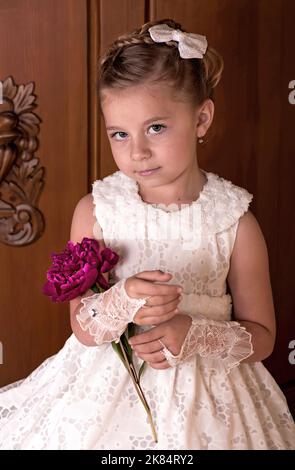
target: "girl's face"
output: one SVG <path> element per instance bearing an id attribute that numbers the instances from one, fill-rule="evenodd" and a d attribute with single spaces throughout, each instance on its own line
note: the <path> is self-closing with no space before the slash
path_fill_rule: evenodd
<path id="1" fill-rule="evenodd" d="M 108 89 L 103 91 L 102 110 L 114 159 L 119 169 L 128 176 L 142 184 L 151 186 L 168 183 L 175 180 L 179 175 L 185 172 L 190 172 L 196 163 L 197 115 L 197 109 L 187 103 L 173 100 L 170 88 L 160 85 L 136 85 L 122 90 Z M 140 172 L 157 168 L 159 169 L 148 175 L 142 175 Z"/>

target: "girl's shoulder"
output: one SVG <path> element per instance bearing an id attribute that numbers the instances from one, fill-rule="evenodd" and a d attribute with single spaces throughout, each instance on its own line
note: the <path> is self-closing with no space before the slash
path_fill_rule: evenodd
<path id="1" fill-rule="evenodd" d="M 95 217 L 93 200 L 91 193 L 88 193 L 79 200 L 75 207 L 72 219 L 70 233 L 70 240 L 75 243 L 81 242 L 84 237 L 93 238 L 93 227 L 97 222 Z"/>
<path id="2" fill-rule="evenodd" d="M 201 194 L 200 200 L 202 207 L 203 216 L 206 224 L 210 229 L 216 233 L 227 229 L 237 223 L 241 216 L 248 211 L 249 206 L 254 196 L 244 188 L 233 183 L 229 180 L 211 172 L 205 172 L 207 177 L 207 183 Z"/>
<path id="3" fill-rule="evenodd" d="M 129 178 L 120 171 L 117 171 L 101 179 L 94 181 L 92 185 L 92 194 L 95 204 L 104 203 L 108 203 L 112 205 L 116 202 L 114 198 L 123 197 L 121 198 L 126 198 L 135 192 L 135 187 L 136 183 L 130 178 Z"/>

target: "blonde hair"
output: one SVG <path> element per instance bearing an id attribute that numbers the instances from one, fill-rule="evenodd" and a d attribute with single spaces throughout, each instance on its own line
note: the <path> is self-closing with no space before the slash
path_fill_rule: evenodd
<path id="1" fill-rule="evenodd" d="M 179 29 L 184 32 L 180 24 L 170 18 L 146 23 L 140 28 L 119 37 L 111 44 L 101 58 L 98 82 L 98 91 L 102 99 L 104 89 L 115 88 L 124 88 L 134 85 L 165 82 L 178 94 L 182 95 L 184 99 L 194 104 L 200 105 L 208 98 L 214 100 L 214 89 L 220 80 L 224 66 L 222 57 L 215 49 L 208 47 L 202 59 L 184 59 L 180 57 L 177 42 L 173 41 L 166 43 L 155 43 L 147 30 L 152 26 L 164 23 L 175 29 Z"/>

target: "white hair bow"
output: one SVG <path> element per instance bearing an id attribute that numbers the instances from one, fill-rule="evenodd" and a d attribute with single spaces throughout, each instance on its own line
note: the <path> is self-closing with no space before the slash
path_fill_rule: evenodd
<path id="1" fill-rule="evenodd" d="M 178 42 L 178 47 L 180 56 L 185 59 L 198 58 L 202 58 L 207 48 L 207 41 L 206 37 L 201 35 L 197 34 L 182 32 L 181 30 L 177 29 L 170 28 L 167 24 L 162 24 L 153 26 L 148 29 L 150 35 L 155 42 L 168 42 L 173 40 Z"/>

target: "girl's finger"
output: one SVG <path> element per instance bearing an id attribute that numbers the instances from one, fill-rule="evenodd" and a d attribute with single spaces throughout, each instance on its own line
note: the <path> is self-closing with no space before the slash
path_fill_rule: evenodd
<path id="1" fill-rule="evenodd" d="M 134 288 L 139 295 L 154 295 L 152 289 L 155 284 L 153 283 L 157 282 L 158 284 L 163 283 L 162 285 L 168 285 L 166 284 L 173 276 L 169 273 L 164 273 L 159 270 L 155 271 L 145 271 L 140 273 L 133 277 L 133 284 Z"/>
<path id="2" fill-rule="evenodd" d="M 144 319 L 144 318 L 153 316 L 154 317 L 161 317 L 162 321 L 163 321 L 164 316 L 176 310 L 178 306 L 179 302 L 179 300 L 177 299 L 160 306 L 148 306 L 144 308 L 143 309 L 140 316 L 140 319 Z M 150 298 L 149 301 L 151 300 Z"/>
<path id="3" fill-rule="evenodd" d="M 149 363 L 159 363 L 164 361 L 162 360 L 166 360 L 165 356 L 164 356 L 163 352 L 160 351 L 155 353 L 149 354 L 135 353 L 135 355 L 139 357 L 143 360 Z"/>
<path id="4" fill-rule="evenodd" d="M 149 306 L 158 306 L 165 305 L 171 302 L 176 300 L 180 301 L 182 296 L 180 295 L 182 294 L 173 294 L 175 295 L 159 296 L 152 296 L 147 302 Z"/>
<path id="5" fill-rule="evenodd" d="M 163 330 L 160 325 L 159 327 L 152 328 L 149 330 L 131 337 L 128 340 L 129 344 L 133 346 L 140 344 L 148 343 L 162 338 L 164 335 L 164 330 Z"/>
<path id="6" fill-rule="evenodd" d="M 156 270 L 152 271 L 144 271 L 135 275 L 136 278 L 141 279 L 148 281 L 161 281 L 163 282 L 171 278 L 172 276 L 172 274 L 163 272 L 159 270 Z"/>
<path id="7" fill-rule="evenodd" d="M 166 359 L 164 361 L 156 363 L 149 363 L 149 365 L 151 368 L 160 370 L 167 369 L 171 367 L 169 363 L 168 363 Z"/>
<path id="8" fill-rule="evenodd" d="M 131 290 L 132 291 L 136 292 L 136 296 L 175 296 L 183 291 L 181 285 L 171 284 L 159 284 L 161 283 L 156 284 L 151 282 L 140 279 L 134 278 L 133 283 Z"/>
<path id="9" fill-rule="evenodd" d="M 139 320 L 137 320 L 136 324 L 141 325 L 158 325 L 163 323 L 169 320 L 179 313 L 179 309 L 175 309 L 167 314 L 155 316 L 147 315 L 145 317 L 141 317 Z"/>
<path id="10" fill-rule="evenodd" d="M 163 345 L 158 340 L 148 343 L 142 344 L 140 344 L 133 347 L 134 352 L 136 352 L 140 354 L 148 354 L 160 351 L 163 349 Z"/>

